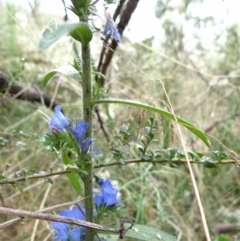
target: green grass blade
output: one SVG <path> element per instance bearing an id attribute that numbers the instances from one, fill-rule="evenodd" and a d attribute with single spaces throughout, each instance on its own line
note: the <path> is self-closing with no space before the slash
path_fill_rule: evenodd
<path id="1" fill-rule="evenodd" d="M 153 112 L 164 116 L 170 119 L 176 121 L 176 119 L 178 123 L 185 127 L 193 133 L 199 138 L 209 147 L 210 145 L 210 143 L 208 139 L 204 133 L 199 129 L 190 123 L 183 119 L 178 117 L 167 111 L 150 105 L 135 101 L 131 100 L 117 99 L 112 99 L 108 98 L 110 99 L 102 99 L 95 101 L 95 104 L 111 104 L 109 103 L 116 104 L 123 104 L 137 107 L 148 110 Z"/>

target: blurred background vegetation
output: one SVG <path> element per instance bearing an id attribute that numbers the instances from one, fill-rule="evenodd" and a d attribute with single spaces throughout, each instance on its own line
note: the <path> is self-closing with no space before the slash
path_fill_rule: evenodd
<path id="1" fill-rule="evenodd" d="M 210 156 L 213 149 L 228 153 L 225 147 L 240 154 L 239 138 L 240 134 L 240 44 L 240 27 L 238 22 L 227 23 L 227 17 L 216 19 L 208 8 L 206 15 L 198 14 L 204 11 L 206 0 L 157 0 L 155 10 L 159 25 L 149 24 L 149 28 L 154 28 L 157 33 L 161 32 L 161 39 L 151 35 L 143 41 L 133 42 L 123 34 L 123 40 L 115 54 L 105 82 L 105 88 L 109 89 L 108 96 L 138 100 L 168 110 L 166 96 L 163 90 L 163 83 L 169 96 L 176 115 L 187 120 L 210 135 L 211 147 L 209 149 L 187 131 L 183 129 L 188 151 L 199 151 Z M 63 106 L 65 115 L 74 120 L 81 118 L 81 88 L 76 81 L 57 74 L 47 87 L 42 86 L 43 77 L 52 69 L 72 63 L 74 57 L 73 44 L 67 35 L 47 51 L 38 52 L 37 47 L 41 32 L 52 21 L 63 21 L 63 16 L 57 16 L 40 11 L 41 0 L 32 2 L 30 11 L 12 2 L 5 1 L 0 4 L 1 39 L 0 44 L 0 71 L 7 75 L 10 84 L 18 83 L 25 86 L 25 90 L 32 88 L 46 93 Z M 134 222 L 153 226 L 177 236 L 178 240 L 204 240 L 204 234 L 194 193 L 188 172 L 184 166 L 156 165 L 143 163 L 98 170 L 94 173 L 103 178 L 110 178 L 117 181 L 125 209 L 121 215 L 127 216 Z M 48 125 L 39 110 L 51 117 L 52 111 L 40 103 L 20 100 L 5 91 L 1 91 L 0 126 L 0 168 L 1 174 L 10 178 L 42 172 L 62 170 L 60 162 L 55 154 L 50 153 L 39 144 L 39 140 L 48 129 Z M 239 168 L 233 165 L 220 165 L 214 169 L 208 169 L 200 165 L 194 165 L 194 170 L 212 238 L 219 241 L 240 240 L 238 232 L 219 234 L 219 226 L 226 224 L 240 225 L 240 203 Z M 112 153 L 113 146 L 123 153 L 124 159 L 139 157 L 138 150 L 129 144 L 142 138 L 145 124 L 153 114 L 132 107 L 108 105 L 99 108 L 110 143 L 105 137 L 95 116 L 94 131 L 95 146 L 102 151 L 101 161 L 106 163 L 117 159 Z M 30 210 L 37 210 L 48 206 L 75 200 L 77 196 L 74 190 L 70 191 L 67 177 L 55 176 L 49 180 L 29 180 L 11 185 L 1 185 L 1 202 L 8 207 Z M 49 222 L 31 220 L 24 220 L 0 231 L 1 240 L 52 240 Z M 155 116 L 155 140 L 151 145 L 156 149 L 174 148 L 181 151 L 182 147 L 174 124 L 161 116 Z M 102 45 L 100 34 L 96 33 L 93 40 L 93 63 L 97 66 Z M 212 12 L 222 9 L 229 15 L 227 4 L 219 0 Z M 118 138 L 121 127 L 126 129 L 129 136 L 127 143 Z M 0 222 L 11 219 L 0 215 Z M 61 5 L 62 1 L 58 0 L 55 4 Z"/>

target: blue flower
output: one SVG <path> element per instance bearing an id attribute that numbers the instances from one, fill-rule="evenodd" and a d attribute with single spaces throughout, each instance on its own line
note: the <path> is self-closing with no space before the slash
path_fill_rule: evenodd
<path id="1" fill-rule="evenodd" d="M 103 34 L 104 36 L 113 35 L 113 36 L 117 42 L 120 42 L 121 41 L 121 37 L 118 31 L 118 29 L 117 29 L 114 21 L 109 13 L 107 13 L 106 12 L 107 22 L 104 29 Z"/>
<path id="2" fill-rule="evenodd" d="M 54 240 L 59 240 L 64 241 L 68 239 L 68 234 L 67 236 L 68 230 L 69 225 L 65 223 L 57 222 L 53 222 L 51 226 L 51 227 L 55 232 L 54 236 Z M 63 216 L 62 214 L 61 216 Z"/>
<path id="3" fill-rule="evenodd" d="M 85 241 L 86 239 L 86 228 L 80 227 L 70 230 L 69 234 L 70 234 L 71 239 L 74 241 Z"/>
<path id="4" fill-rule="evenodd" d="M 53 116 L 49 122 L 49 125 L 52 131 L 53 132 L 57 131 L 55 130 L 65 131 L 65 128 L 70 126 L 70 124 L 71 124 L 69 119 L 65 117 L 61 111 L 61 106 L 57 105 L 55 108 L 55 112 Z"/>
<path id="5" fill-rule="evenodd" d="M 71 240 L 72 241 L 77 241 L 81 240 L 84 241 L 86 237 L 86 228 L 82 227 L 78 227 L 72 228 L 69 224 L 58 222 L 53 222 L 51 226 L 51 227 L 55 232 L 53 240 L 67 241 Z M 81 205 L 77 206 L 74 209 L 62 210 L 59 215 L 62 216 L 73 218 L 81 220 L 85 220 L 84 213 L 85 215 L 85 210 Z"/>
<path id="6" fill-rule="evenodd" d="M 92 143 L 92 139 L 91 138 L 87 138 L 84 140 L 86 132 L 90 125 L 90 123 L 84 123 L 85 122 L 81 121 L 82 120 L 78 121 L 75 128 L 71 128 L 71 130 L 78 144 L 81 149 L 81 152 L 84 156 L 87 153 Z"/>
<path id="7" fill-rule="evenodd" d="M 92 143 L 92 139 L 91 138 L 87 138 L 86 140 L 81 143 L 81 153 L 84 155 L 87 153 Z"/>
<path id="8" fill-rule="evenodd" d="M 113 187 L 111 183 L 108 179 L 106 180 L 100 179 L 98 182 L 98 183 L 101 188 L 101 193 L 95 195 L 95 204 L 98 209 L 101 206 L 109 207 L 112 206 L 119 204 L 120 200 L 117 197 L 118 190 Z"/>
<path id="9" fill-rule="evenodd" d="M 76 140 L 80 145 L 82 141 L 83 140 L 88 129 L 90 125 L 90 123 L 84 123 L 83 121 L 79 120 L 78 122 L 77 120 L 76 126 L 75 128 L 71 128 L 73 134 Z"/>

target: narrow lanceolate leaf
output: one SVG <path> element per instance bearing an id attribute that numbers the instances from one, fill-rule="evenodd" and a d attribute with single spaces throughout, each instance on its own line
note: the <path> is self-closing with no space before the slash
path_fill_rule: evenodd
<path id="1" fill-rule="evenodd" d="M 158 241 L 175 241 L 176 239 L 175 237 L 158 229 L 143 225 L 135 224 L 134 225 L 134 226 L 126 232 L 125 237 L 127 237 L 142 240 L 147 241 L 145 240 Z"/>
<path id="2" fill-rule="evenodd" d="M 123 104 L 137 107 L 141 108 L 157 113 L 166 117 L 172 120 L 176 121 L 180 124 L 185 127 L 193 133 L 199 138 L 209 147 L 210 145 L 210 143 L 208 139 L 204 133 L 199 129 L 190 123 L 183 119 L 176 116 L 169 112 L 164 110 L 150 105 L 135 101 L 130 100 L 116 99 L 112 99 L 108 98 L 110 99 L 101 99 L 96 101 L 95 104 L 111 104 L 109 103 L 118 104 Z"/>
<path id="3" fill-rule="evenodd" d="M 92 38 L 92 33 L 90 29 L 86 23 L 85 23 L 79 22 L 81 23 L 60 23 L 62 24 L 56 23 L 52 24 L 47 28 L 43 31 L 38 47 L 39 52 L 44 50 L 57 41 L 63 36 L 68 34 L 74 30 L 74 29 L 78 29 L 77 32 L 77 37 L 81 36 L 81 40 L 82 40 L 84 44 L 90 42 Z"/>
<path id="4" fill-rule="evenodd" d="M 43 85 L 46 86 L 53 76 L 58 73 L 65 75 L 66 77 L 74 79 L 79 81 L 81 78 L 80 74 L 73 66 L 69 65 L 70 66 L 65 66 L 57 68 L 51 71 L 45 76 L 43 81 Z"/>
<path id="5" fill-rule="evenodd" d="M 75 172 L 70 172 L 72 173 L 67 173 L 67 175 L 69 179 L 71 184 L 78 194 L 79 195 L 81 196 L 83 194 L 83 190 L 82 181 L 79 175 Z M 64 151 L 62 155 L 63 157 L 63 161 L 65 165 L 69 165 L 71 162 L 71 157 L 70 159 L 68 151 Z"/>
<path id="6" fill-rule="evenodd" d="M 134 224 L 132 228 L 129 227 L 132 225 L 127 223 L 123 225 L 125 230 L 122 236 L 123 238 L 123 240 L 132 240 L 157 241 L 176 241 L 176 237 L 163 231 L 159 229 L 150 227 L 148 226 L 136 224 Z M 119 239 L 119 234 L 106 234 L 108 235 L 104 235 L 103 234 L 104 240 L 111 241 L 118 241 L 122 239 Z"/>

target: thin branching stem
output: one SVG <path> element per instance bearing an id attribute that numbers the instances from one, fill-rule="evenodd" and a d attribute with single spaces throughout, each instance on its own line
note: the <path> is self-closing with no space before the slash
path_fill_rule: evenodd
<path id="1" fill-rule="evenodd" d="M 140 159 L 130 159 L 123 162 L 116 161 L 102 164 L 94 165 L 93 168 L 94 169 L 105 167 L 126 165 L 137 163 L 145 163 L 162 164 L 160 165 L 167 164 L 186 164 L 188 160 L 184 159 L 171 159 L 173 160 L 165 159 L 146 160 Z M 16 183 L 28 180 L 37 179 L 44 179 L 52 176 L 64 174 L 73 172 L 75 171 L 69 170 L 66 170 L 62 171 L 58 171 L 49 173 L 39 174 L 28 175 L 20 177 L 9 179 L 0 180 L 0 185 L 5 184 L 16 184 Z M 219 165 L 229 165 L 236 164 L 237 166 L 237 162 L 234 160 L 228 159 L 230 160 L 219 161 L 214 164 Z M 205 162 L 195 160 L 191 160 L 190 163 L 192 164 L 196 164 L 203 165 L 204 163 Z"/>

